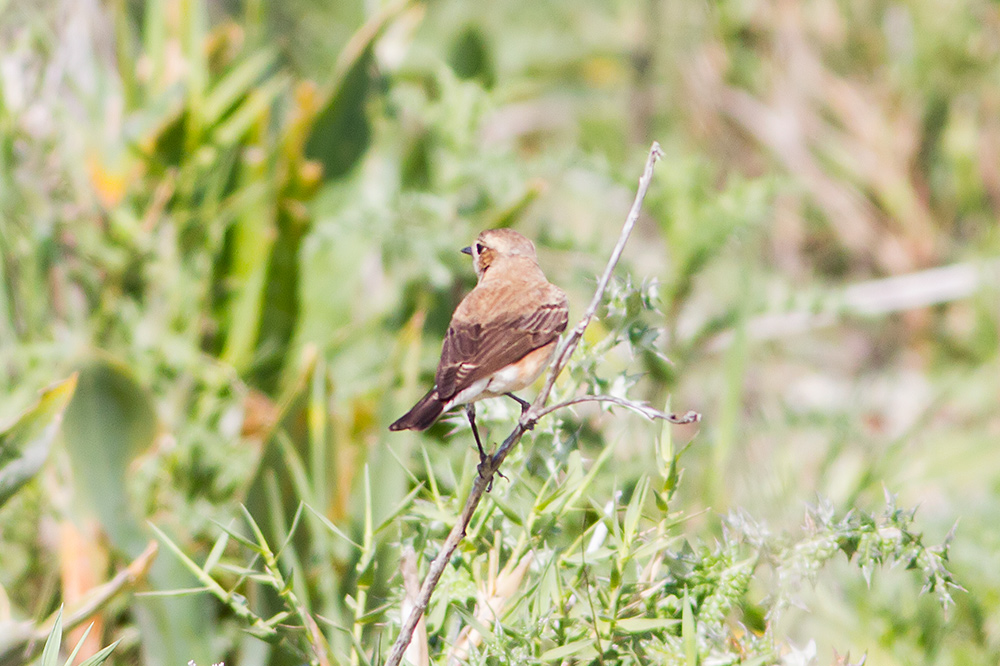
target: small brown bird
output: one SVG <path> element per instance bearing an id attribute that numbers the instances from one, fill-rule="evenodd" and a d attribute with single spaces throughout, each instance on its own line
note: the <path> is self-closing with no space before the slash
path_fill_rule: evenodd
<path id="1" fill-rule="evenodd" d="M 520 403 L 523 413 L 531 404 L 511 393 L 531 385 L 550 363 L 561 332 L 566 329 L 568 318 L 567 298 L 562 290 L 548 282 L 537 263 L 535 248 L 529 239 L 508 228 L 482 231 L 474 245 L 461 250 L 473 257 L 478 284 L 457 306 L 446 334 L 433 388 L 408 412 L 390 426 L 390 430 L 424 430 L 431 426 L 443 412 L 456 405 L 464 405 L 482 459 L 485 454 L 476 426 L 474 402 L 480 399 L 505 395 Z"/>

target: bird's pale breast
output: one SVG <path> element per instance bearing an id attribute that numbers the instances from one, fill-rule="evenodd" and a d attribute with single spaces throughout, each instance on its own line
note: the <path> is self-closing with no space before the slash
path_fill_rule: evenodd
<path id="1" fill-rule="evenodd" d="M 558 340 L 554 341 L 529 353 L 519 361 L 509 365 L 493 374 L 488 384 L 485 388 L 483 397 L 493 397 L 520 390 L 529 386 L 535 382 L 549 364 L 555 350 Z"/>

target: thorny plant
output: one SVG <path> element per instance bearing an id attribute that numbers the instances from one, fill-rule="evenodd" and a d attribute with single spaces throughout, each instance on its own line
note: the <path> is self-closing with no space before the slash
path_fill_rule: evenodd
<path id="1" fill-rule="evenodd" d="M 306 504 L 300 506 L 279 549 L 271 548 L 248 511 L 243 515 L 253 535 L 250 539 L 228 526 L 204 564 L 199 566 L 161 533 L 162 538 L 210 592 L 246 623 L 251 634 L 280 644 L 316 665 L 347 658 L 353 664 L 378 662 L 380 650 L 367 641 L 381 634 L 371 626 L 387 615 L 388 607 L 368 608 L 366 598 L 377 535 L 400 519 L 408 549 L 400 568 L 407 583 L 400 616 L 401 632 L 386 663 L 428 663 L 432 645 L 450 642 L 449 662 L 466 661 L 483 652 L 505 663 L 544 663 L 564 659 L 646 663 L 651 659 L 677 662 L 711 658 L 718 663 L 736 663 L 750 656 L 776 661 L 784 648 L 769 628 L 836 554 L 843 552 L 870 582 L 875 565 L 899 565 L 922 570 L 925 590 L 934 592 L 946 609 L 958 585 L 945 567 L 948 544 L 927 548 L 913 529 L 913 512 L 901 511 L 887 493 L 887 509 L 879 515 L 853 511 L 838 519 L 827 501 L 809 509 L 801 537 L 778 536 L 740 512 L 725 521 L 721 542 L 712 548 L 690 543 L 680 533 L 686 516 L 669 510 L 682 474 L 667 424 L 658 446 L 658 482 L 646 475 L 634 485 L 619 490 L 601 507 L 588 496 L 599 471 L 608 464 L 613 447 L 605 447 L 586 470 L 580 452 L 570 452 L 564 466 L 550 468 L 544 482 L 511 469 L 507 495 L 478 506 L 491 478 L 521 437 L 543 416 L 588 399 L 622 405 L 650 417 L 673 421 L 696 420 L 694 415 L 677 418 L 626 398 L 628 381 L 602 384 L 592 366 L 568 359 L 601 301 L 617 256 L 611 260 L 590 308 L 560 348 L 543 392 L 490 460 L 479 467 L 458 518 L 442 545 L 439 536 L 458 510 L 460 493 L 444 497 L 432 464 L 425 454 L 427 484 L 417 486 L 381 526 L 371 523 L 371 484 L 366 479 L 366 524 L 359 544 Z M 302 562 L 295 550 L 294 535 L 304 522 L 328 531 L 356 551 L 357 592 L 348 600 L 354 611 L 354 627 L 334 625 L 313 610 L 299 589 Z M 632 349 L 647 348 L 655 331 L 643 325 L 640 313 L 653 305 L 656 285 L 615 284 L 605 308 L 615 332 L 586 352 L 606 351 L 624 342 Z M 565 397 L 556 405 L 543 407 L 557 374 L 568 366 L 576 376 L 570 386 L 609 391 L 610 395 Z M 245 588 L 252 582 L 272 589 L 280 599 L 283 608 L 268 618 L 257 615 L 248 605 Z M 352 655 L 333 655 L 319 625 L 351 635 Z M 779 583 L 769 597 L 756 599 L 750 582 L 769 566 Z M 248 562 L 235 562 L 224 555 L 232 541 L 251 554 Z M 417 590 L 418 553 L 432 560 L 422 586 Z M 584 529 L 568 540 L 562 526 L 583 519 Z M 475 564 L 481 552 L 488 552 L 488 572 Z M 443 597 L 431 607 L 430 598 L 435 589 Z M 646 176 L 658 151 L 654 143 Z M 616 255 L 627 237 L 628 222 Z M 465 627 L 453 634 L 456 621 Z"/>
<path id="2" fill-rule="evenodd" d="M 586 465 L 578 453 L 544 479 L 512 470 L 508 492 L 483 505 L 475 515 L 464 540 L 441 576 L 436 600 L 405 654 L 412 664 L 427 664 L 435 647 L 447 646 L 447 662 L 474 662 L 487 656 L 501 663 L 541 664 L 564 659 L 628 664 L 683 663 L 699 659 L 732 665 L 753 656 L 771 664 L 790 648 L 773 629 L 790 608 L 802 605 L 807 586 L 817 582 L 821 571 L 842 553 L 871 585 L 879 566 L 919 570 L 926 592 L 933 592 L 946 610 L 959 586 L 945 566 L 950 538 L 939 546 L 927 546 L 914 528 L 914 512 L 898 508 L 888 492 L 883 509 L 872 513 L 853 510 L 838 516 L 826 499 L 809 508 L 798 531 L 779 535 L 740 511 L 726 517 L 720 540 L 708 547 L 683 536 L 684 523 L 693 517 L 669 509 L 676 490 L 678 453 L 670 457 L 663 437 L 656 473 L 618 491 L 601 507 L 593 503 L 595 484 L 611 463 L 611 447 Z M 229 527 L 203 568 L 184 558 L 208 590 L 247 621 L 250 633 L 288 649 L 312 663 L 370 663 L 378 660 L 378 651 L 362 632 L 386 616 L 388 608 L 358 608 L 354 627 L 333 626 L 290 593 L 300 565 L 293 538 L 307 521 L 294 520 L 283 547 L 272 549 L 255 529 L 253 518 L 245 514 L 246 525 L 258 536 L 248 539 Z M 404 577 L 416 575 L 418 556 L 437 555 L 447 515 L 454 512 L 459 498 L 441 496 L 433 465 L 427 463 L 428 483 L 406 505 L 400 518 L 408 545 L 401 568 Z M 276 591 L 284 605 L 272 618 L 259 618 L 248 609 L 246 589 L 252 581 Z M 353 634 L 352 655 L 328 654 L 315 630 L 320 626 Z M 361 570 L 370 559 L 372 537 L 389 526 L 374 526 L 361 543 L 355 543 Z M 224 544 L 236 542 L 247 558 L 241 562 L 224 553 Z M 404 597 L 402 609 L 412 608 L 417 594 L 413 581 Z M 766 594 L 752 584 L 766 576 L 772 582 Z M 586 525 L 579 533 L 567 531 L 564 526 L 583 519 Z M 348 543 L 348 537 L 327 522 L 326 528 Z M 297 516 L 313 513 L 301 507 Z"/>

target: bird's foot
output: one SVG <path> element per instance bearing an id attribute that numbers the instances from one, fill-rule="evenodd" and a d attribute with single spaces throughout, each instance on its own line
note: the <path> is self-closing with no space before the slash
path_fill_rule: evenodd
<path id="1" fill-rule="evenodd" d="M 494 475 L 504 479 L 509 482 L 509 478 L 497 469 L 492 469 L 492 456 L 481 453 L 479 465 L 477 467 L 477 471 L 480 478 L 487 479 L 486 473 L 491 470 L 493 471 L 488 480 L 488 487 L 486 488 L 486 492 L 492 491 Z"/>
<path id="2" fill-rule="evenodd" d="M 531 405 L 528 401 L 524 400 L 510 392 L 503 395 L 505 395 L 518 403 L 521 409 L 521 417 L 530 410 Z M 525 430 L 533 430 L 535 423 L 530 421 L 524 427 Z"/>
<path id="3" fill-rule="evenodd" d="M 531 405 L 528 401 L 524 400 L 510 392 L 504 394 L 518 403 L 521 409 L 521 413 L 522 415 L 530 409 Z"/>
<path id="4" fill-rule="evenodd" d="M 489 468 L 489 457 L 481 453 L 480 458 L 480 462 L 477 467 L 477 471 L 480 478 L 487 480 L 487 471 Z M 491 491 L 493 486 L 493 477 L 491 473 L 488 479 L 488 485 L 486 489 L 487 493 Z"/>

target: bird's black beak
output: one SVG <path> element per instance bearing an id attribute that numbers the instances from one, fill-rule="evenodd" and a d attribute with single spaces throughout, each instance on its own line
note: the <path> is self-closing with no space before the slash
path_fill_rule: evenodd
<path id="1" fill-rule="evenodd" d="M 471 256 L 472 254 L 472 246 L 468 246 L 461 249 L 462 254 L 463 253 Z"/>

